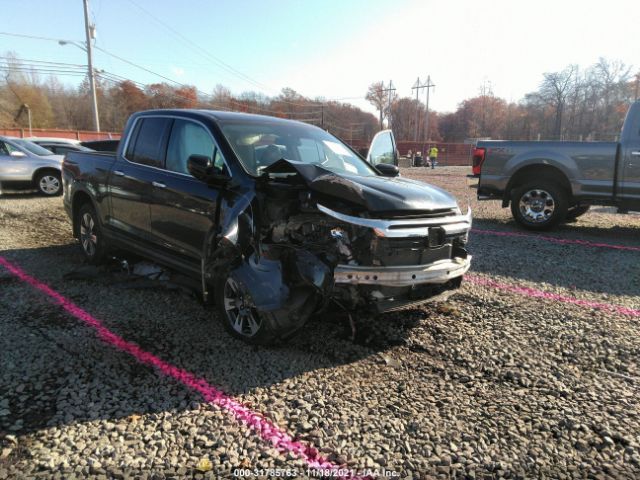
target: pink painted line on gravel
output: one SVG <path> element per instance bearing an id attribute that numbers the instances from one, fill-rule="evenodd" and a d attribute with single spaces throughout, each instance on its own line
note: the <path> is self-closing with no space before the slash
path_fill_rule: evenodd
<path id="1" fill-rule="evenodd" d="M 472 233 L 490 235 L 509 237 L 520 237 L 546 241 L 561 244 L 574 244 L 588 247 L 603 248 L 632 251 L 640 251 L 640 247 L 620 245 L 601 243 L 592 242 L 584 240 L 572 239 L 564 239 L 540 235 L 533 235 L 515 232 L 508 232 L 489 230 L 474 229 L 471 230 Z"/>
<path id="2" fill-rule="evenodd" d="M 76 318 L 94 329 L 102 341 L 117 349 L 134 357 L 138 362 L 155 368 L 163 374 L 176 380 L 192 390 L 201 394 L 207 402 L 216 405 L 226 411 L 257 434 L 261 438 L 275 447 L 281 452 L 290 452 L 300 459 L 304 460 L 309 467 L 313 469 L 348 470 L 324 458 L 314 447 L 295 440 L 288 434 L 261 414 L 252 410 L 202 379 L 187 371 L 166 362 L 153 354 L 142 349 L 136 344 L 126 340 L 108 329 L 100 321 L 65 297 L 48 286 L 25 272 L 19 267 L 0 255 L 0 264 L 16 277 L 47 295 L 50 299 Z M 349 475 L 338 478 L 349 478 L 358 479 L 363 477 Z"/>
<path id="3" fill-rule="evenodd" d="M 528 287 L 522 287 L 510 285 L 481 277 L 471 274 L 466 274 L 464 280 L 477 285 L 485 286 L 526 296 L 534 298 L 540 298 L 565 303 L 574 304 L 583 307 L 603 310 L 629 316 L 636 318 L 640 317 L 640 310 L 618 305 L 585 300 L 535 289 Z"/>

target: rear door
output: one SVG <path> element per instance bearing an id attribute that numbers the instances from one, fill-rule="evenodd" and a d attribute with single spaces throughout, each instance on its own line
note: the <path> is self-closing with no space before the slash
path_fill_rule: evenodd
<path id="1" fill-rule="evenodd" d="M 207 235 L 215 226 L 215 216 L 219 194 L 218 190 L 193 177 L 187 170 L 188 157 L 195 154 L 206 156 L 213 160 L 214 164 L 229 171 L 212 135 L 204 125 L 194 120 L 175 117 L 168 143 L 164 171 L 158 172 L 152 185 L 151 224 L 154 240 L 163 248 L 184 259 L 199 262 Z"/>
<path id="2" fill-rule="evenodd" d="M 125 150 L 112 169 L 108 184 L 108 188 L 111 201 L 111 213 L 108 223 L 116 231 L 133 240 L 151 240 L 150 208 L 152 189 L 152 183 L 162 171 L 168 137 L 173 119 L 161 117 L 140 117 L 134 125 Z"/>
<path id="3" fill-rule="evenodd" d="M 370 145 L 367 160 L 371 165 L 375 166 L 381 163 L 396 165 L 398 164 L 395 139 L 391 130 L 383 130 L 375 135 Z"/>

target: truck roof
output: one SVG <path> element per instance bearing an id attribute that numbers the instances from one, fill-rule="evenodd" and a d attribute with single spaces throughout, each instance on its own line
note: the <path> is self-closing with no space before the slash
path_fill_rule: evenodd
<path id="1" fill-rule="evenodd" d="M 138 112 L 137 115 L 154 114 L 180 115 L 188 112 L 207 116 L 217 121 L 226 122 L 259 123 L 263 123 L 267 122 L 274 123 L 290 124 L 292 123 L 305 126 L 311 128 L 318 128 L 310 124 L 294 120 L 259 114 L 239 112 L 235 112 L 204 109 L 155 109 Z"/>

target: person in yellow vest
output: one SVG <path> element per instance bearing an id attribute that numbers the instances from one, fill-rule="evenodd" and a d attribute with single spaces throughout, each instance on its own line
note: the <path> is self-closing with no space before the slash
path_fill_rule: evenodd
<path id="1" fill-rule="evenodd" d="M 436 163 L 437 163 L 438 152 L 438 148 L 434 145 L 429 149 L 429 157 L 432 170 L 434 168 Z"/>

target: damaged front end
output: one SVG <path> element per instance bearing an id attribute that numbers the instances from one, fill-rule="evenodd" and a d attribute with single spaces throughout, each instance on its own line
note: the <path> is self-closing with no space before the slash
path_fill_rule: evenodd
<path id="1" fill-rule="evenodd" d="M 236 334 L 262 342 L 285 336 L 300 328 L 313 313 L 334 304 L 349 311 L 382 312 L 444 296 L 460 286 L 463 274 L 469 269 L 471 259 L 465 248 L 471 223 L 471 212 L 461 213 L 455 202 L 428 208 L 398 208 L 397 197 L 380 191 L 376 184 L 361 185 L 353 180 L 318 167 L 283 160 L 274 164 L 256 183 L 255 197 L 236 203 L 234 211 L 223 224 L 216 250 L 210 257 L 208 271 L 218 279 L 216 290 L 217 300 Z M 240 292 L 241 300 L 225 298 L 224 290 L 230 291 L 229 282 Z M 394 200 L 383 200 L 385 195 Z"/>

